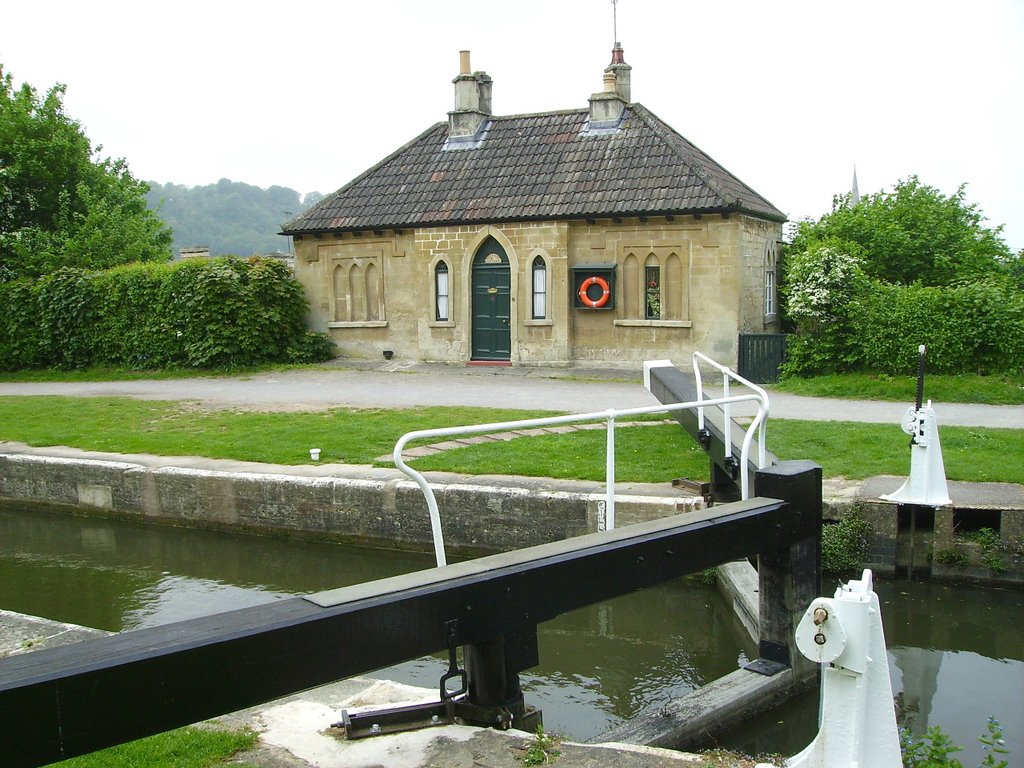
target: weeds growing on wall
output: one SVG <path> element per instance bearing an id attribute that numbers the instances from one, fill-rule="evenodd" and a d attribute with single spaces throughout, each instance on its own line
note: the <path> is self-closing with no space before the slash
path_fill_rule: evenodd
<path id="1" fill-rule="evenodd" d="M 138 369 L 173 368 L 230 368 L 272 362 L 317 362 L 330 358 L 333 346 L 325 335 L 308 333 L 303 320 L 307 307 L 303 291 L 286 266 L 274 259 L 256 257 L 244 260 L 234 258 L 190 261 L 174 264 L 154 263 L 134 264 L 101 271 L 62 269 L 34 281 L 18 281 L 0 284 L 0 304 L 5 310 L 0 319 L 0 370 L 47 367 L 73 369 L 97 364 Z"/>
<path id="2" fill-rule="evenodd" d="M 822 527 L 821 566 L 823 572 L 841 574 L 860 571 L 866 558 L 872 532 L 871 526 L 855 510 L 836 523 L 828 524 Z"/>

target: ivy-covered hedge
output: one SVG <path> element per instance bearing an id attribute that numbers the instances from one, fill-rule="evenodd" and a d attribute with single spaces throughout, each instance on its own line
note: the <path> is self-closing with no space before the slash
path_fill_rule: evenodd
<path id="1" fill-rule="evenodd" d="M 905 374 L 916 370 L 918 344 L 927 345 L 928 369 L 939 374 L 1024 372 L 1024 298 L 1008 281 L 990 280 L 935 287 L 869 281 L 841 306 L 834 305 L 828 315 L 802 322 L 790 343 L 785 371 L 796 376 L 863 370 L 892 374 Z"/>
<path id="2" fill-rule="evenodd" d="M 315 362 L 331 357 L 333 345 L 325 335 L 308 333 L 303 320 L 307 305 L 301 288 L 283 263 L 270 258 L 192 260 L 174 264 L 136 264 L 95 272 L 64 268 L 37 280 L 0 283 L 0 370 L 46 367 L 76 368 L 91 365 L 107 365 L 142 369 L 171 367 L 226 368 L 278 361 Z"/>

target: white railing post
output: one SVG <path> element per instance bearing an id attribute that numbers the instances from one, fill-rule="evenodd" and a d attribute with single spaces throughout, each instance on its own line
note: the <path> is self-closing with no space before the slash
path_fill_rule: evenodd
<path id="1" fill-rule="evenodd" d="M 423 475 L 405 464 L 402 454 L 405 445 L 416 433 L 412 432 L 405 435 L 396 443 L 393 453 L 393 460 L 397 468 L 415 481 L 423 494 L 427 505 L 434 547 L 436 564 L 440 567 L 447 564 L 439 511 L 436 500 L 432 490 Z"/>
<path id="2" fill-rule="evenodd" d="M 692 360 L 692 366 L 694 373 L 697 395 L 697 402 L 704 400 L 703 389 L 702 374 L 700 369 L 697 354 L 699 353 L 694 353 Z M 704 422 L 704 407 L 700 405 L 697 409 L 698 417 L 698 430 L 703 430 L 705 425 Z"/>
<path id="3" fill-rule="evenodd" d="M 732 457 L 732 439 L 731 437 L 732 425 L 730 404 L 727 401 L 723 406 L 725 449 L 725 458 L 728 459 Z M 723 398 L 729 398 L 730 380 L 728 373 L 728 369 L 725 369 L 723 381 Z"/>
<path id="4" fill-rule="evenodd" d="M 607 420 L 606 453 L 606 530 L 614 530 L 615 526 L 615 416 L 615 410 L 609 410 Z"/>

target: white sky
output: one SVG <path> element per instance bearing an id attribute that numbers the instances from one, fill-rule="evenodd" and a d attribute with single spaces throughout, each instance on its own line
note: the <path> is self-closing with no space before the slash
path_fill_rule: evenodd
<path id="1" fill-rule="evenodd" d="M 439 120 L 452 108 L 459 49 L 470 49 L 474 69 L 487 71 L 494 80 L 493 107 L 498 116 L 586 106 L 589 95 L 600 89 L 613 41 L 611 0 L 350 0 L 115 2 L 109 1 L 8 0 L 0 16 L 0 61 L 18 84 L 27 81 L 42 92 L 58 81 L 67 84 L 66 108 L 107 156 L 124 157 L 138 179 L 200 186 L 223 179 L 329 193 Z M 849 191 L 855 164 L 861 193 L 875 192 L 913 174 L 949 195 L 965 181 L 969 200 L 978 204 L 992 225 L 1005 224 L 1004 238 L 1016 253 L 1024 242 L 1024 0 L 778 0 L 619 0 L 617 32 L 632 70 L 632 95 L 794 219 L 827 213 L 834 194 Z"/>

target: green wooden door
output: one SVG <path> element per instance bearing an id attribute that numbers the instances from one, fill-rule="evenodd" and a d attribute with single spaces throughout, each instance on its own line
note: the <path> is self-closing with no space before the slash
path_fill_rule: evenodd
<path id="1" fill-rule="evenodd" d="M 492 238 L 487 238 L 474 258 L 472 274 L 472 359 L 486 361 L 510 361 L 511 344 L 510 337 L 510 269 L 507 254 L 499 243 Z"/>

